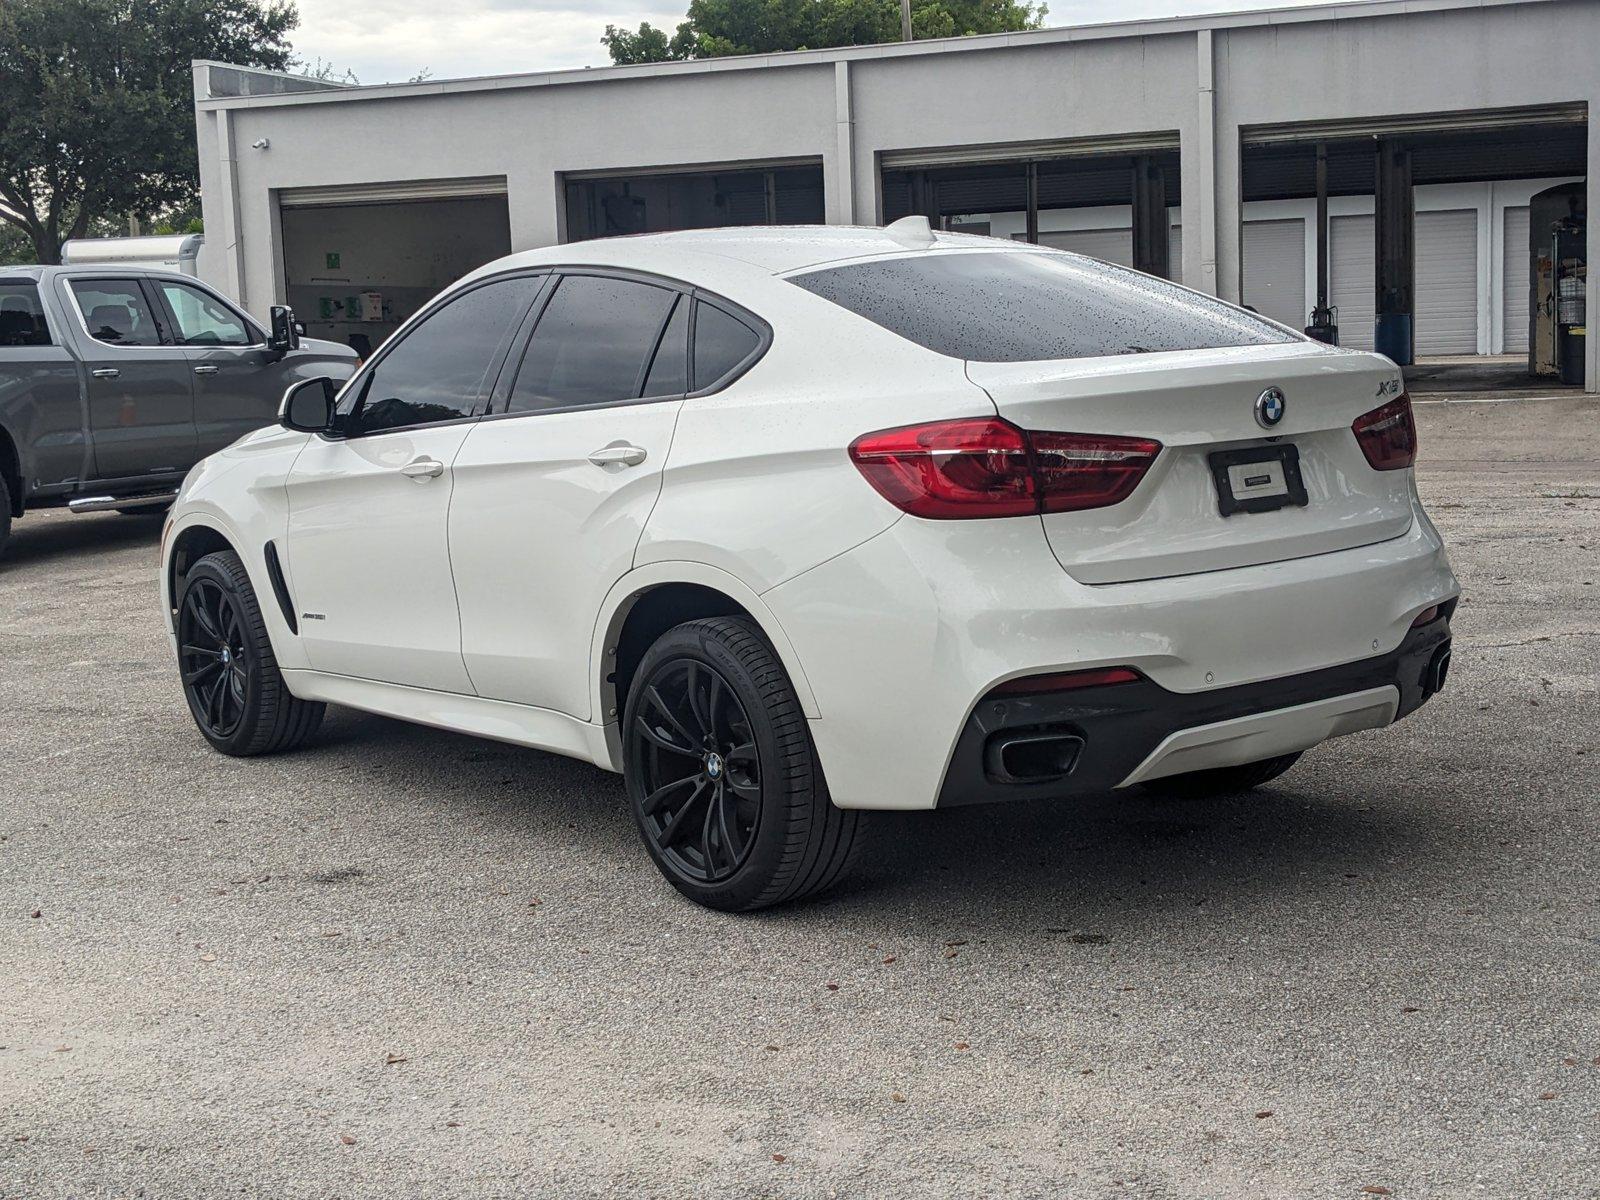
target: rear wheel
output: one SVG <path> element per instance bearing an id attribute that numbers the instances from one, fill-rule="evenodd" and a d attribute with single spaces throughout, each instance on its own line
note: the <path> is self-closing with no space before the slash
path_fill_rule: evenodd
<path id="1" fill-rule="evenodd" d="M 752 620 L 725 617 L 694 621 L 669 630 L 645 653 L 630 689 L 624 721 L 625 773 L 632 811 L 651 858 L 674 887 L 697 903 L 723 911 L 747 911 L 815 894 L 837 884 L 849 870 L 862 840 L 864 814 L 837 809 L 831 802 L 798 699 L 780 662 Z"/>
<path id="2" fill-rule="evenodd" d="M 320 725 L 326 708 L 322 703 L 298 700 L 289 692 L 277 665 L 256 598 L 242 563 L 232 551 L 218 551 L 201 558 L 186 574 L 177 620 L 181 679 L 190 710 L 202 735 L 219 751 L 234 756 L 251 756 L 288 749 L 303 743 Z"/>
<path id="3" fill-rule="evenodd" d="M 1252 763 L 1175 775 L 1152 780 L 1141 785 L 1155 795 L 1173 799 L 1198 799 L 1245 791 L 1261 785 L 1287 772 L 1300 758 L 1300 751 Z"/>

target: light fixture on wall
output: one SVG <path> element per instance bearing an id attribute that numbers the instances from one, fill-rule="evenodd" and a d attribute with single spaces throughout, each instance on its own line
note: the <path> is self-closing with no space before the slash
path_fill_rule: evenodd
<path id="1" fill-rule="evenodd" d="M 253 149 L 260 150 L 268 150 L 270 147 L 270 139 L 266 137 L 262 137 L 251 144 Z"/>

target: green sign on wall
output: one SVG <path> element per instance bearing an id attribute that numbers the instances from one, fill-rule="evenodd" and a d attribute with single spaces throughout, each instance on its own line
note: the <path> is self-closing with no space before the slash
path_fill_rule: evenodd
<path id="1" fill-rule="evenodd" d="M 341 256 L 340 252 L 327 252 L 325 255 L 326 269 L 338 269 L 341 264 Z"/>

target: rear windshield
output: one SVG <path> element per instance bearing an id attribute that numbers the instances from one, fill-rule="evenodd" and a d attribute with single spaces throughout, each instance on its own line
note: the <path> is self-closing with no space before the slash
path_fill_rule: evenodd
<path id="1" fill-rule="evenodd" d="M 1164 351 L 1248 346 L 1294 341 L 1296 336 L 1254 315 L 1150 276 L 1088 258 L 1063 253 L 998 251 L 917 255 L 830 268 L 788 277 L 792 282 L 926 348 L 959 359 L 989 362 L 1033 361 Z"/>

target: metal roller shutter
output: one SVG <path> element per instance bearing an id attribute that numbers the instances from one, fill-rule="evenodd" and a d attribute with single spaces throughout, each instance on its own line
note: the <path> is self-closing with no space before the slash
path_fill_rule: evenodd
<path id="1" fill-rule="evenodd" d="M 1183 279 L 1183 253 L 1182 230 L 1180 225 L 1174 224 L 1170 227 L 1169 240 L 1169 250 L 1170 278 L 1175 282 L 1181 283 Z"/>
<path id="2" fill-rule="evenodd" d="M 1339 341 L 1342 346 L 1371 350 L 1374 343 L 1374 306 L 1375 274 L 1373 217 L 1367 216 L 1334 217 L 1330 221 L 1330 284 L 1333 304 L 1338 308 Z"/>
<path id="3" fill-rule="evenodd" d="M 1527 353 L 1529 341 L 1529 301 L 1530 281 L 1529 210 L 1527 206 L 1504 209 L 1504 232 L 1502 257 L 1501 299 L 1503 335 L 1503 351 L 1507 353 Z"/>
<path id="4" fill-rule="evenodd" d="M 1308 316 L 1305 304 L 1305 221 L 1299 218 L 1246 222 L 1244 230 L 1243 294 L 1245 303 L 1264 315 L 1296 329 L 1304 329 Z"/>
<path id="5" fill-rule="evenodd" d="M 1039 236 L 1040 244 L 1081 254 L 1125 266 L 1132 266 L 1132 236 L 1130 227 L 1117 229 L 1101 229 L 1041 232 Z"/>
<path id="6" fill-rule="evenodd" d="M 1420 355 L 1476 354 L 1478 333 L 1477 211 L 1468 209 L 1417 213 L 1415 220 L 1416 253 L 1415 268 L 1416 317 L 1415 322 L 1415 351 Z"/>

